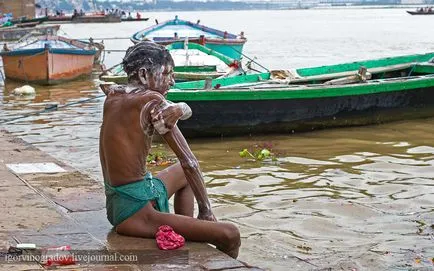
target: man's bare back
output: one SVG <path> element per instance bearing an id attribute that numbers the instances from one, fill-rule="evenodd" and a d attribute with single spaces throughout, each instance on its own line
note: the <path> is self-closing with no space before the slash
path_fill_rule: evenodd
<path id="1" fill-rule="evenodd" d="M 108 95 L 104 105 L 104 117 L 100 134 L 100 157 L 105 180 L 109 180 L 111 184 L 115 186 L 124 184 L 142 179 L 146 172 L 146 159 L 151 149 L 152 133 L 147 132 L 142 130 L 140 123 L 140 114 L 144 105 L 154 99 L 158 96 L 149 91 L 125 95 L 114 92 Z M 128 137 L 124 136 L 128 133 Z"/>

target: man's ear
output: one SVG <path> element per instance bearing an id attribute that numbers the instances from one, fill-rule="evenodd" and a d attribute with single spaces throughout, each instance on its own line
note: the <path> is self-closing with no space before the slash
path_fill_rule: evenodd
<path id="1" fill-rule="evenodd" d="M 148 79 L 147 70 L 144 68 L 140 68 L 138 72 L 138 77 L 140 81 L 143 85 L 148 85 Z"/>

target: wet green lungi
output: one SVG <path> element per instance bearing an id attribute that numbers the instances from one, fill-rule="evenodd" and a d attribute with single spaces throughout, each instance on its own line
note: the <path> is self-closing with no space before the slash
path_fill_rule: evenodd
<path id="1" fill-rule="evenodd" d="M 117 226 L 125 220 L 133 215 L 146 205 L 151 200 L 155 201 L 156 205 L 155 208 L 159 211 L 169 213 L 168 197 L 166 188 L 163 182 L 157 178 L 153 178 L 151 173 L 146 173 L 146 174 L 143 180 L 115 187 L 110 185 L 109 183 L 105 181 L 106 207 L 108 220 L 113 226 Z"/>

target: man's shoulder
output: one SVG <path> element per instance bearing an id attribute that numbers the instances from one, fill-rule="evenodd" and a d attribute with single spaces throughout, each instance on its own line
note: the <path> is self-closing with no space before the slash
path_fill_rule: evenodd
<path id="1" fill-rule="evenodd" d="M 158 100 L 162 101 L 166 100 L 164 96 L 158 92 L 157 91 L 147 90 L 140 90 L 136 87 L 128 85 L 110 84 L 101 84 L 100 87 L 106 95 L 107 97 L 114 96 L 120 96 L 126 98 L 134 98 L 148 100 Z"/>
<path id="2" fill-rule="evenodd" d="M 101 89 L 105 94 L 107 96 L 114 94 L 125 94 L 126 92 L 126 85 L 121 85 L 110 83 L 103 83 L 105 84 L 100 84 L 100 86 L 99 86 Z"/>

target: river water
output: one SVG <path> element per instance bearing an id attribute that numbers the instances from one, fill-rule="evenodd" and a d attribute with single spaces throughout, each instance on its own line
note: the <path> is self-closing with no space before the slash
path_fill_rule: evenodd
<path id="1" fill-rule="evenodd" d="M 301 270 L 333 267 L 339 270 L 406 270 L 414 268 L 432 269 L 434 253 L 434 118 L 354 128 L 345 128 L 301 134 L 240 138 L 189 140 L 191 147 L 198 158 L 205 176 L 210 197 L 218 218 L 223 221 L 231 221 L 240 227 L 243 241 L 240 258 L 248 263 L 273 270 Z M 434 51 L 434 16 L 410 16 L 402 9 L 329 9 L 325 10 L 185 12 L 158 12 L 143 14 L 151 19 L 146 23 L 62 25 L 61 30 L 72 38 L 91 38 L 126 37 L 158 20 L 171 19 L 177 14 L 180 18 L 195 21 L 200 18 L 202 24 L 235 33 L 243 31 L 248 39 L 244 52 L 263 66 L 276 69 L 302 67 L 382 57 Z M 63 108 L 57 111 L 8 123 L 5 128 L 59 159 L 101 180 L 98 152 L 98 140 L 103 98 L 82 104 Z M 19 84 L 9 83 L 0 87 L 0 118 L 10 118 L 17 114 L 43 109 L 47 102 L 64 104 L 99 95 L 103 93 L 96 87 L 97 80 L 89 80 L 48 87 L 35 86 L 38 94 L 31 98 L 14 97 L 8 93 Z M 263 147 L 269 148 L 277 159 L 262 162 L 241 158 L 238 152 L 245 148 L 254 151 Z M 127 39 L 105 40 L 106 49 L 125 50 L 131 44 Z M 106 66 L 120 63 L 123 53 L 110 53 L 105 56 Z M 155 144 L 157 148 L 172 155 L 164 145 Z M 296 259 L 305 260 L 298 265 L 293 264 Z"/>

